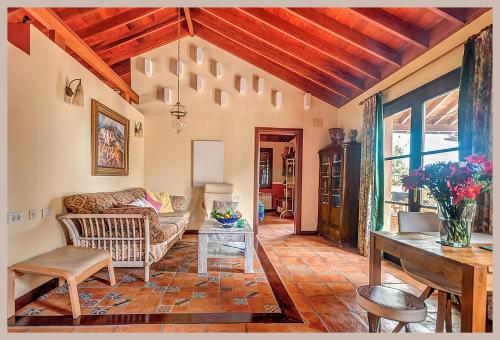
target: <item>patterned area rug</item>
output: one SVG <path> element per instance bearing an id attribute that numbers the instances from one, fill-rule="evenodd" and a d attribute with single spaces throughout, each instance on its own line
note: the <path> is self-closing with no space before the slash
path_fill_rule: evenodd
<path id="1" fill-rule="evenodd" d="M 82 315 L 145 314 L 183 313 L 231 313 L 238 312 L 261 313 L 282 313 L 256 253 L 254 257 L 254 274 L 244 274 L 244 259 L 208 259 L 208 274 L 197 274 L 197 241 L 195 235 L 185 235 L 183 240 L 177 242 L 161 261 L 152 265 L 150 282 L 145 283 L 143 279 L 144 270 L 136 268 L 115 268 L 117 283 L 114 287 L 109 287 L 107 271 L 103 270 L 83 282 L 78 286 Z M 71 308 L 67 285 L 64 285 L 42 296 L 37 300 L 17 311 L 16 316 L 40 316 L 71 315 Z"/>

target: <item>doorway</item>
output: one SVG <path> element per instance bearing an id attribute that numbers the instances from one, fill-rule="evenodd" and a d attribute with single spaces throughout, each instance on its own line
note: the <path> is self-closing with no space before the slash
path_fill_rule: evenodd
<path id="1" fill-rule="evenodd" d="M 281 225 L 292 234 L 301 234 L 302 171 L 303 129 L 255 127 L 254 169 L 254 205 L 253 210 L 254 234 L 258 234 L 259 228 L 265 228 L 269 225 Z"/>

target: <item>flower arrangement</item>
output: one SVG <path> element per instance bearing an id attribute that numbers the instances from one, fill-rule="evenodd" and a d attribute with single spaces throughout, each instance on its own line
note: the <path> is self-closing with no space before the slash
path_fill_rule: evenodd
<path id="1" fill-rule="evenodd" d="M 486 159 L 485 155 L 473 155 L 465 158 L 466 162 L 440 162 L 431 164 L 411 172 L 408 176 L 404 176 L 402 180 L 404 189 L 427 188 L 438 205 L 438 211 L 442 226 L 441 231 L 441 239 L 444 244 L 456 246 L 470 246 L 470 238 L 471 226 L 474 219 L 477 197 L 491 188 L 492 180 L 492 162 Z"/>

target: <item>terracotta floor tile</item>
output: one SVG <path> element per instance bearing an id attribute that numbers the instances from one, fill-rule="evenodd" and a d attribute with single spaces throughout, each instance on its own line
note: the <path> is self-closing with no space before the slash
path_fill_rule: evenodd
<path id="1" fill-rule="evenodd" d="M 167 324 L 163 326 L 162 332 L 167 332 L 188 333 L 198 333 L 205 332 L 206 330 L 206 326 L 202 324 Z"/>
<path id="2" fill-rule="evenodd" d="M 227 332 L 238 333 L 245 333 L 246 329 L 245 324 L 241 323 L 239 324 L 207 324 L 206 327 L 206 332 L 218 332 L 223 333 Z"/>
<path id="3" fill-rule="evenodd" d="M 309 301 L 310 300 L 314 308 L 317 313 L 345 313 L 350 311 L 348 309 L 340 299 L 333 295 L 319 295 L 317 296 L 313 296 L 309 297 Z"/>
<path id="4" fill-rule="evenodd" d="M 318 276 L 323 282 L 328 283 L 348 282 L 349 281 L 344 275 L 333 273 L 318 273 Z"/>
<path id="5" fill-rule="evenodd" d="M 302 291 L 306 296 L 326 295 L 333 294 L 326 284 L 322 283 L 297 283 L 297 285 Z"/>
<path id="6" fill-rule="evenodd" d="M 156 333 L 161 331 L 163 325 L 157 324 L 152 325 L 146 324 L 148 325 L 128 325 L 118 326 L 116 330 L 116 332 L 134 332 L 143 333 L 152 332 Z"/>
<path id="7" fill-rule="evenodd" d="M 367 332 L 368 330 L 366 326 L 356 317 L 351 313 L 324 313 L 318 315 L 326 325 L 330 333 L 331 332 Z"/>
<path id="8" fill-rule="evenodd" d="M 356 296 L 356 287 L 353 283 L 347 282 L 343 282 L 345 283 L 326 283 L 327 285 L 336 296 Z"/>
<path id="9" fill-rule="evenodd" d="M 246 326 L 247 332 L 252 333 L 257 333 L 270 332 L 277 333 L 288 332 L 288 329 L 285 324 L 265 324 L 248 323 Z"/>

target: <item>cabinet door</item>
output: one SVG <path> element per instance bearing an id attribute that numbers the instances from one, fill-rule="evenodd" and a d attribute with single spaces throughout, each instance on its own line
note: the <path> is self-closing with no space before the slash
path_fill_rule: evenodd
<path id="1" fill-rule="evenodd" d="M 320 157 L 320 173 L 319 196 L 319 204 L 318 221 L 318 225 L 322 227 L 327 227 L 329 223 L 330 207 L 330 196 L 331 176 L 330 178 L 331 170 L 331 159 L 330 155 L 326 154 L 322 154 Z M 322 231 L 326 233 L 326 230 Z"/>
<path id="2" fill-rule="evenodd" d="M 341 197 L 342 189 L 342 164 L 343 160 L 341 151 L 332 153 L 331 164 L 330 193 L 330 224 L 333 226 L 340 226 L 340 211 L 342 203 L 342 195 Z"/>

